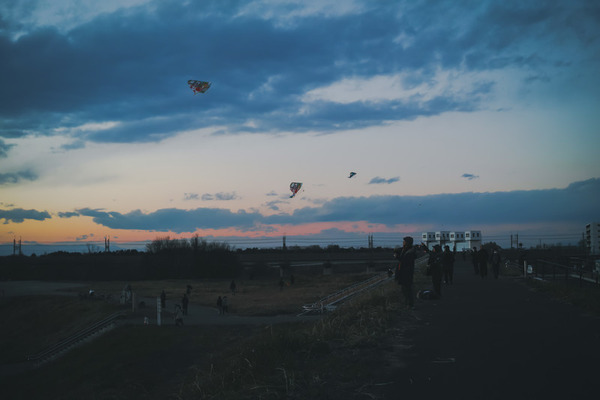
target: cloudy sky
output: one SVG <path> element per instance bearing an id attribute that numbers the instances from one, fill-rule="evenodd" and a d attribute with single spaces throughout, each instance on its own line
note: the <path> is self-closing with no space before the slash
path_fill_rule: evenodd
<path id="1" fill-rule="evenodd" d="M 507 245 L 511 232 L 538 242 L 577 242 L 587 222 L 600 220 L 600 131 L 600 3 L 593 0 L 486 1 L 196 0 L 10 0 L 0 2 L 0 244 L 21 238 L 23 243 L 102 242 L 109 235 L 113 244 L 152 240 L 158 237 L 187 238 L 197 234 L 203 237 L 260 240 L 269 237 L 326 237 L 332 242 L 354 235 L 367 241 L 367 236 L 400 238 L 406 233 L 446 230 L 482 230 L 483 237 Z M 206 93 L 194 95 L 186 83 L 191 79 L 211 81 L 212 86 Z M 290 199 L 291 181 L 303 182 L 302 191 Z"/>

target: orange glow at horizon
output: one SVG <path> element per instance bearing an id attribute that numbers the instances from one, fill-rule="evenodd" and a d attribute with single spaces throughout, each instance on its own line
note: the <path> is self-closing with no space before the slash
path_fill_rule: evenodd
<path id="1" fill-rule="evenodd" d="M 26 242 L 46 243 L 77 242 L 103 242 L 105 237 L 109 237 L 112 243 L 144 242 L 166 237 L 174 239 L 187 239 L 197 235 L 201 237 L 245 237 L 249 238 L 270 237 L 278 237 L 286 235 L 298 236 L 319 234 L 326 230 L 336 229 L 341 232 L 354 233 L 366 233 L 379 232 L 383 233 L 406 232 L 415 232 L 420 230 L 423 226 L 411 225 L 402 225 L 401 229 L 380 224 L 374 224 L 363 221 L 355 222 L 327 222 L 309 223 L 301 225 L 267 225 L 258 227 L 252 230 L 242 230 L 235 228 L 198 230 L 194 232 L 177 233 L 169 231 L 152 231 L 117 229 L 111 229 L 94 223 L 92 218 L 59 218 L 55 217 L 44 221 L 37 221 L 27 220 L 21 223 L 12 222 L 1 225 L 0 236 L 0 243 L 12 243 L 14 239 Z"/>

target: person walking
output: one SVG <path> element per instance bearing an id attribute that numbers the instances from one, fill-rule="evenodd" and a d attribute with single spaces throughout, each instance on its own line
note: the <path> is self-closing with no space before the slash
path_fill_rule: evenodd
<path id="1" fill-rule="evenodd" d="M 453 277 L 455 257 L 455 252 L 450 250 L 449 246 L 446 245 L 442 254 L 442 265 L 444 277 L 444 283 L 449 284 L 453 284 Z"/>
<path id="2" fill-rule="evenodd" d="M 492 254 L 491 259 L 493 274 L 495 279 L 498 279 L 500 267 L 501 260 L 501 256 L 499 251 L 497 250 L 499 249 L 494 249 Z"/>
<path id="3" fill-rule="evenodd" d="M 404 298 L 406 309 L 414 309 L 414 296 L 413 289 L 414 267 L 416 256 L 416 251 L 413 245 L 413 238 L 409 236 L 403 238 L 403 247 L 394 251 L 394 256 L 398 261 L 398 265 L 395 272 L 395 280 L 401 287 L 402 294 Z"/>

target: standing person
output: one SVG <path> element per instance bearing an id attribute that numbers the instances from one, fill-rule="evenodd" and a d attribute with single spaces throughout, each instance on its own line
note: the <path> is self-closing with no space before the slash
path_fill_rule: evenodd
<path id="1" fill-rule="evenodd" d="M 183 315 L 188 315 L 188 309 L 189 299 L 187 295 L 187 293 L 185 293 L 182 298 Z"/>
<path id="2" fill-rule="evenodd" d="M 224 314 L 223 313 L 223 301 L 221 297 L 222 296 L 218 296 L 217 303 L 218 310 L 220 315 Z"/>
<path id="3" fill-rule="evenodd" d="M 449 245 L 444 246 L 444 251 L 442 255 L 442 265 L 444 276 L 444 282 L 447 284 L 453 284 L 453 276 L 455 257 L 455 253 L 450 251 Z"/>
<path id="4" fill-rule="evenodd" d="M 494 249 L 491 258 L 493 273 L 495 279 L 498 279 L 500 267 L 501 260 L 501 256 L 499 251 L 497 250 L 499 249 Z"/>
<path id="5" fill-rule="evenodd" d="M 395 279 L 401 287 L 402 292 L 405 302 L 406 308 L 410 309 L 414 309 L 413 279 L 414 275 L 414 265 L 416 257 L 416 251 L 413 245 L 413 238 L 409 236 L 403 238 L 403 247 L 394 251 L 394 256 L 398 261 L 398 266 L 395 272 Z"/>
<path id="6" fill-rule="evenodd" d="M 479 270 L 479 264 L 477 248 L 475 247 L 474 246 L 471 254 L 472 256 L 472 262 L 474 269 L 475 274 L 478 275 L 479 275 L 480 271 Z"/>
<path id="7" fill-rule="evenodd" d="M 433 251 L 429 252 L 428 269 L 431 276 L 433 288 L 437 296 L 441 297 L 441 285 L 443 272 L 442 265 L 442 253 L 440 244 L 433 247 Z"/>
<path id="8" fill-rule="evenodd" d="M 483 279 L 487 277 L 487 272 L 488 254 L 486 250 L 482 247 L 481 248 L 477 254 L 477 258 L 479 263 L 479 266 L 480 274 L 482 278 Z"/>
<path id="9" fill-rule="evenodd" d="M 236 289 L 236 285 L 234 280 L 232 280 L 230 284 L 230 288 L 232 295 L 235 295 Z"/>
<path id="10" fill-rule="evenodd" d="M 180 305 L 176 303 L 175 307 L 175 311 L 174 315 L 175 325 L 178 326 L 183 326 L 183 313 Z"/>
<path id="11" fill-rule="evenodd" d="M 161 302 L 161 308 L 163 308 L 163 310 L 166 306 L 166 294 L 164 290 L 163 289 L 160 296 Z"/>
<path id="12" fill-rule="evenodd" d="M 281 290 L 282 292 L 285 283 L 282 277 L 281 277 L 279 281 L 280 292 Z"/>
<path id="13" fill-rule="evenodd" d="M 223 314 L 226 314 L 228 311 L 228 301 L 227 296 L 223 296 L 222 300 L 222 304 Z"/>

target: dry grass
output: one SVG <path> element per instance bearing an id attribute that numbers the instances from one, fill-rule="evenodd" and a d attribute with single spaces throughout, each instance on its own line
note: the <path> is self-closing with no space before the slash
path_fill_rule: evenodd
<path id="1" fill-rule="evenodd" d="M 240 315 L 270 315 L 286 313 L 296 313 L 301 309 L 302 305 L 312 303 L 336 291 L 368 278 L 373 274 L 359 274 L 342 274 L 318 276 L 314 275 L 296 275 L 294 285 L 290 284 L 288 277 L 282 290 L 279 286 L 279 279 L 236 280 L 236 296 L 230 312 Z M 217 297 L 227 295 L 230 299 L 233 295 L 229 289 L 231 280 L 162 280 L 160 281 L 135 281 L 129 283 L 138 298 L 157 298 L 164 289 L 166 293 L 167 302 L 179 302 L 186 290 L 188 284 L 193 288 L 190 297 L 190 304 L 215 307 Z M 89 284 L 100 294 L 111 294 L 113 298 L 118 299 L 127 282 L 95 282 Z"/>

